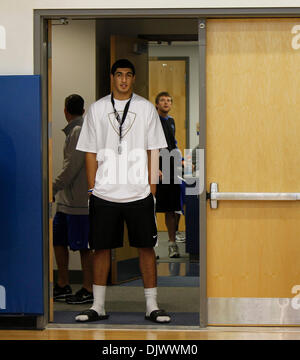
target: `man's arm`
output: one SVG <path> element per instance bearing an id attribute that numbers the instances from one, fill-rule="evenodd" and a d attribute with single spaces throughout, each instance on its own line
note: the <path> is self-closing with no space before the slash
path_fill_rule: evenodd
<path id="1" fill-rule="evenodd" d="M 67 145 L 64 158 L 63 167 L 59 174 L 55 179 L 53 183 L 53 196 L 55 196 L 58 191 L 62 190 L 70 184 L 78 174 L 84 164 L 84 153 L 76 150 L 76 145 L 79 137 L 80 131 L 80 127 L 75 127 L 70 137 L 70 139 Z"/>
<path id="2" fill-rule="evenodd" d="M 156 184 L 158 183 L 159 175 L 159 149 L 154 149 L 156 150 L 147 150 L 148 164 L 148 179 L 150 186 L 151 192 L 155 197 L 156 191 Z"/>
<path id="3" fill-rule="evenodd" d="M 86 170 L 88 186 L 88 189 L 94 189 L 96 174 L 98 166 L 96 158 L 97 153 L 89 153 L 88 151 L 85 155 L 86 165 Z"/>

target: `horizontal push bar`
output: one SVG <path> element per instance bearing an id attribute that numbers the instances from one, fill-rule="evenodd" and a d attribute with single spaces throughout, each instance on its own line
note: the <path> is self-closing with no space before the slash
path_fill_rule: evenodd
<path id="1" fill-rule="evenodd" d="M 215 209 L 218 207 L 217 200 L 224 200 L 239 201 L 243 200 L 268 201 L 293 201 L 300 200 L 300 193 L 271 193 L 239 192 L 218 192 L 218 183 L 211 183 L 210 188 L 210 204 L 211 208 Z"/>

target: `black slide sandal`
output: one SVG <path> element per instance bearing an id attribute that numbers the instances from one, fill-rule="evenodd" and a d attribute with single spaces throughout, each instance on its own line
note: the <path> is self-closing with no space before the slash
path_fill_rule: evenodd
<path id="1" fill-rule="evenodd" d="M 145 316 L 145 319 L 153 322 L 162 324 L 167 323 L 168 323 L 172 320 L 166 321 L 158 321 L 157 318 L 162 316 L 166 316 L 170 318 L 170 315 L 165 312 L 165 310 L 155 310 L 151 312 L 149 316 Z"/>
<path id="2" fill-rule="evenodd" d="M 95 310 L 89 309 L 90 310 L 86 310 L 78 314 L 75 318 L 76 321 L 79 322 L 90 322 L 95 321 L 104 320 L 109 318 L 109 315 L 98 315 L 98 314 Z M 86 320 L 76 320 L 77 316 L 82 316 L 80 315 L 84 315 L 88 317 L 88 319 Z"/>

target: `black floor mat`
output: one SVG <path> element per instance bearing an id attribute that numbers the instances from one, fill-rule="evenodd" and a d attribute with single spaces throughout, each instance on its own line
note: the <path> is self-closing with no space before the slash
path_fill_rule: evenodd
<path id="1" fill-rule="evenodd" d="M 149 325 L 153 324 L 160 325 L 145 319 L 145 313 L 139 312 L 107 312 L 111 316 L 106 320 L 92 322 L 91 324 L 121 325 Z M 176 313 L 169 313 L 171 317 L 171 322 L 163 325 L 174 326 L 200 326 L 199 317 L 199 313 L 185 312 Z M 81 324 L 75 321 L 75 316 L 78 315 L 79 311 L 54 311 L 54 323 L 59 324 Z"/>

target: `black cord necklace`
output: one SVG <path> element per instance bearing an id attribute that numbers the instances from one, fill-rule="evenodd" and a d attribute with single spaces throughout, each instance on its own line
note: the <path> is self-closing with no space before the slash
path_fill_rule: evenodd
<path id="1" fill-rule="evenodd" d="M 113 93 L 111 93 L 111 101 L 113 108 L 115 116 L 119 124 L 119 141 L 118 150 L 118 154 L 121 154 L 122 152 L 121 139 L 122 141 L 122 126 L 125 121 L 129 108 L 129 107 L 133 94 L 131 94 L 129 101 L 126 103 L 123 114 L 122 118 L 121 120 L 120 116 L 115 107 L 115 101 L 114 103 Z"/>

